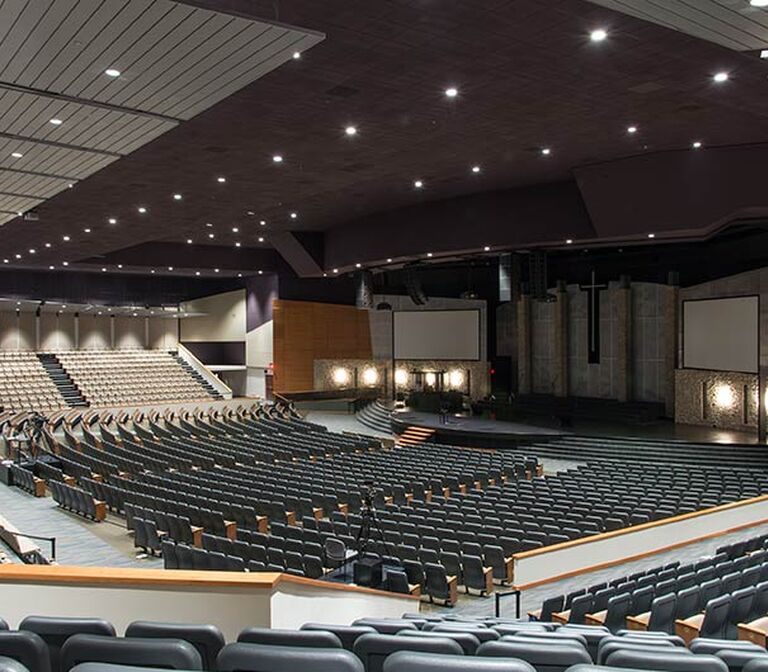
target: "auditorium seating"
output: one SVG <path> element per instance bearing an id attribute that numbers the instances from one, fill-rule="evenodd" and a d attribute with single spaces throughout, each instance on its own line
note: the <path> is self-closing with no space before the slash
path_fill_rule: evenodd
<path id="1" fill-rule="evenodd" d="M 150 404 L 159 402 L 201 400 L 218 398 L 211 388 L 205 386 L 202 381 L 194 377 L 171 352 L 148 350 L 105 350 L 101 351 L 69 351 L 57 353 L 58 360 L 77 385 L 83 395 L 91 406 L 115 406 L 133 404 Z"/>
<path id="2" fill-rule="evenodd" d="M 67 404 L 59 392 L 35 353 L 19 351 L 0 351 L 0 407 L 5 410 L 22 411 L 37 411 L 43 413 L 47 413 L 66 408 Z"/>
<path id="3" fill-rule="evenodd" d="M 106 515 L 106 507 L 104 502 L 96 499 L 89 493 L 79 488 L 53 481 L 50 484 L 52 496 L 54 500 L 60 507 L 75 513 L 92 519 L 99 522 L 105 519 Z"/>
<path id="4" fill-rule="evenodd" d="M 536 623 L 489 617 L 464 618 L 435 614 L 404 614 L 402 618 L 363 618 L 350 625 L 305 624 L 299 629 L 246 628 L 229 644 L 215 625 L 137 621 L 129 624 L 122 637 L 109 622 L 96 618 L 29 617 L 23 620 L 18 631 L 0 631 L 0 669 L 15 672 L 147 672 L 152 669 L 205 670 L 224 672 L 357 672 L 567 672 L 610 672 L 618 668 L 694 672 L 765 672 L 768 654 L 765 648 L 750 642 L 697 637 L 686 645 L 680 638 L 662 633 L 623 631 L 613 635 L 604 626 L 568 625 Z"/>

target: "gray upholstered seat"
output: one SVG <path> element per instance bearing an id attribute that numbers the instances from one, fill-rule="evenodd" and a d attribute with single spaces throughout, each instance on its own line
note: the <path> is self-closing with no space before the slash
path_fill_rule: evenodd
<path id="1" fill-rule="evenodd" d="M 480 643 L 497 640 L 501 637 L 496 630 L 485 627 L 473 627 L 473 625 L 468 623 L 443 622 L 432 627 L 425 627 L 425 630 L 434 632 L 450 634 L 455 633 L 469 633 L 476 637 Z"/>
<path id="2" fill-rule="evenodd" d="M 362 618 L 354 621 L 351 625 L 363 625 L 371 627 L 381 634 L 395 634 L 404 629 L 418 629 L 417 625 L 412 620 L 406 619 L 388 619 L 366 618 Z"/>
<path id="3" fill-rule="evenodd" d="M 217 669 L 222 672 L 364 672 L 362 663 L 353 653 L 340 648 L 319 648 L 287 646 L 278 646 L 244 643 L 233 643 L 225 646 L 219 654 L 217 661 Z"/>
<path id="4" fill-rule="evenodd" d="M 466 655 L 474 655 L 481 642 L 476 635 L 470 632 L 438 631 L 405 630 L 400 633 L 400 636 L 408 636 L 424 638 L 448 638 L 460 644 L 463 650 Z"/>
<path id="5" fill-rule="evenodd" d="M 667 649 L 676 649 L 689 656 L 691 651 L 674 646 L 674 644 L 662 638 L 648 638 L 645 640 L 632 639 L 627 637 L 616 637 L 609 640 L 603 640 L 598 648 L 597 656 L 595 662 L 599 664 L 605 664 L 609 656 L 614 652 L 620 650 L 625 650 L 644 651 L 649 650 L 653 651 L 660 648 Z"/>
<path id="6" fill-rule="evenodd" d="M 329 631 L 277 629 L 262 627 L 253 627 L 242 630 L 236 640 L 240 643 L 247 643 L 278 646 L 288 646 L 318 648 L 342 648 L 342 643 L 336 635 Z"/>
<path id="7" fill-rule="evenodd" d="M 695 653 L 710 654 L 714 654 L 718 651 L 725 649 L 745 649 L 764 653 L 765 649 L 757 644 L 748 641 L 727 639 L 695 638 L 689 645 L 690 650 Z"/>
<path id="8" fill-rule="evenodd" d="M 61 667 L 65 671 L 81 663 L 90 662 L 155 667 L 178 670 L 202 670 L 202 659 L 196 649 L 188 642 L 176 639 L 119 638 L 96 635 L 79 635 L 68 638 L 61 651 Z"/>
<path id="9" fill-rule="evenodd" d="M 746 665 L 753 660 L 761 658 L 768 661 L 768 653 L 764 650 L 757 650 L 746 648 L 723 648 L 713 654 L 725 662 L 731 672 L 741 672 Z"/>
<path id="10" fill-rule="evenodd" d="M 360 625 L 340 625 L 317 623 L 304 623 L 299 630 L 305 631 L 322 631 L 331 632 L 339 638 L 343 648 L 352 651 L 354 643 L 361 635 L 369 633 L 377 633 L 376 629 L 370 626 Z"/>
<path id="11" fill-rule="evenodd" d="M 49 650 L 50 662 L 52 672 L 60 672 L 60 654 L 61 648 L 68 638 L 76 634 L 86 634 L 101 635 L 111 637 L 115 637 L 115 630 L 113 625 L 105 620 L 97 618 L 77 618 L 34 616 L 29 616 L 20 623 L 19 630 L 33 632 L 42 638 Z"/>
<path id="12" fill-rule="evenodd" d="M 0 672 L 30 672 L 27 667 L 26 667 L 16 660 L 4 656 L 0 656 Z"/>
<path id="13" fill-rule="evenodd" d="M 616 667 L 676 672 L 728 672 L 728 666 L 717 657 L 703 654 L 699 655 L 692 654 L 687 655 L 677 647 L 673 649 L 636 651 L 627 649 L 615 651 L 605 660 L 605 664 Z"/>
<path id="14" fill-rule="evenodd" d="M 768 661 L 763 657 L 758 657 L 760 658 L 755 658 L 744 665 L 741 672 L 768 672 Z"/>
<path id="15" fill-rule="evenodd" d="M 125 634 L 127 638 L 169 638 L 180 639 L 188 642 L 194 646 L 202 658 L 204 669 L 209 670 L 215 669 L 215 663 L 217 655 L 225 643 L 222 633 L 216 626 L 205 624 L 190 624 L 144 621 L 134 621 L 127 628 Z"/>
<path id="16" fill-rule="evenodd" d="M 419 651 L 432 654 L 449 654 L 463 656 L 463 650 L 460 644 L 449 638 L 420 638 L 397 635 L 367 634 L 360 637 L 354 645 L 354 652 L 364 664 L 366 672 L 382 672 L 385 659 L 391 654 L 400 651 Z"/>
<path id="17" fill-rule="evenodd" d="M 42 638 L 35 633 L 24 631 L 0 631 L 0 656 L 18 661 L 32 672 L 50 672 L 50 658 L 47 646 Z"/>
<path id="18" fill-rule="evenodd" d="M 383 672 L 534 672 L 534 668 L 524 661 L 516 659 L 500 658 L 482 658 L 478 657 L 470 658 L 428 653 L 402 651 L 391 654 L 384 663 Z"/>
<path id="19" fill-rule="evenodd" d="M 563 672 L 573 665 L 592 662 L 591 658 L 583 645 L 576 643 L 545 643 L 532 639 L 520 642 L 497 641 L 484 643 L 480 646 L 476 655 L 483 657 L 492 657 L 513 658 L 523 660 L 530 664 L 539 672 Z"/>

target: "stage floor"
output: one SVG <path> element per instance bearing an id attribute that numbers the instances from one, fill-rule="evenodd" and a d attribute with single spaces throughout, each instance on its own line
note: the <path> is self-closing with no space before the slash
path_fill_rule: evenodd
<path id="1" fill-rule="evenodd" d="M 457 415 L 448 415 L 444 424 L 438 414 L 405 410 L 393 413 L 393 421 L 402 425 L 411 425 L 435 430 L 440 433 L 460 433 L 519 439 L 525 438 L 540 439 L 547 437 L 557 437 L 572 433 L 560 429 L 516 422 L 501 421 L 480 417 L 473 417 Z"/>

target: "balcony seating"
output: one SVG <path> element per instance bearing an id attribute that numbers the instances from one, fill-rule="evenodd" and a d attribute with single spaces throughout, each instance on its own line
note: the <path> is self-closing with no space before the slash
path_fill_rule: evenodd
<path id="1" fill-rule="evenodd" d="M 510 658 L 476 658 L 470 659 L 447 655 L 407 651 L 399 651 L 388 656 L 383 667 L 383 672 L 534 672 L 534 668 L 523 660 Z"/>
<path id="2" fill-rule="evenodd" d="M 87 634 L 115 637 L 115 630 L 111 623 L 102 619 L 92 618 L 73 618 L 33 616 L 28 616 L 19 625 L 19 630 L 35 633 L 45 642 L 49 652 L 51 672 L 67 672 L 61 668 L 60 660 L 62 647 L 69 637 L 76 634 Z"/>
<path id="3" fill-rule="evenodd" d="M 50 484 L 52 495 L 54 500 L 60 507 L 98 522 L 103 521 L 106 516 L 106 507 L 105 502 L 94 499 L 90 493 L 75 487 L 53 481 Z"/>
<path id="4" fill-rule="evenodd" d="M 66 641 L 61 650 L 61 667 L 66 672 L 76 665 L 87 662 L 100 662 L 124 665 L 144 666 L 185 671 L 203 670 L 201 656 L 191 643 L 178 639 L 126 638 L 79 634 L 71 637 Z"/>
<path id="5" fill-rule="evenodd" d="M 333 648 L 317 649 L 302 647 L 275 646 L 241 643 L 225 645 L 218 658 L 217 666 L 218 672 L 295 672 L 299 670 L 303 672 L 364 672 L 363 665 L 358 657 L 346 650 Z"/>
<path id="6" fill-rule="evenodd" d="M 217 656 L 226 643 L 220 629 L 212 625 L 199 625 L 145 621 L 135 621 L 128 625 L 125 634 L 126 638 L 141 638 L 178 639 L 186 641 L 193 645 L 200 655 L 205 670 L 214 670 Z"/>
<path id="7" fill-rule="evenodd" d="M 5 410 L 20 411 L 36 411 L 46 414 L 69 407 L 34 352 L 4 351 L 0 353 L 0 407 Z"/>
<path id="8" fill-rule="evenodd" d="M 23 631 L 0 631 L 0 656 L 15 660 L 31 672 L 51 672 L 49 651 L 43 639 L 35 633 Z"/>

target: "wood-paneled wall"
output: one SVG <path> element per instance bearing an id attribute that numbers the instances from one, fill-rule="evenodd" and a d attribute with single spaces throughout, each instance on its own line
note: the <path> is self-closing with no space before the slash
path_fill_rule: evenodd
<path id="1" fill-rule="evenodd" d="M 368 311 L 350 306 L 310 302 L 275 300 L 274 305 L 274 391 L 281 392 L 304 391 L 314 389 L 314 359 L 372 359 L 372 351 Z"/>

